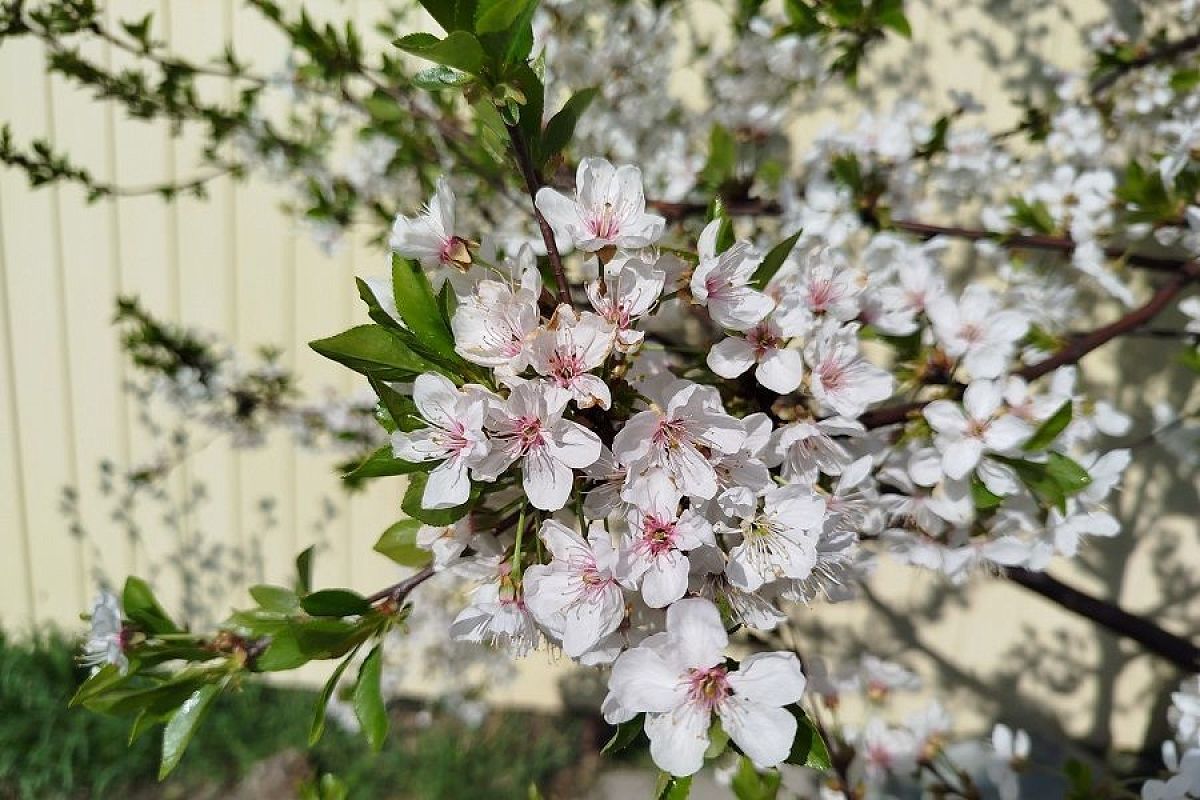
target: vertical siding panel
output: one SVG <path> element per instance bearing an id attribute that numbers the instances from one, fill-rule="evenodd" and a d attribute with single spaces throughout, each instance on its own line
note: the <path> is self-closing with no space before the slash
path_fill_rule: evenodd
<path id="1" fill-rule="evenodd" d="M 36 611 L 40 618 L 68 619 L 84 606 L 77 555 L 59 507 L 63 484 L 71 480 L 68 390 L 64 383 L 61 300 L 55 236 L 56 212 L 53 191 L 29 192 L 24 185 L 24 177 L 11 169 L 0 175 L 0 191 L 10 199 L 2 208 L 5 235 L 6 293 L 9 298 L 13 379 L 19 427 L 14 438 L 18 443 L 25 494 Z M 42 48 L 32 41 L 12 41 L 0 53 L 0 106 L 12 110 L 9 116 L 17 142 L 47 135 L 46 91 L 41 81 L 29 82 L 28 64 L 41 64 Z"/>
<path id="2" fill-rule="evenodd" d="M 137 296 L 149 311 L 159 317 L 177 319 L 179 297 L 174 264 L 175 242 L 171 237 L 174 227 L 174 210 L 158 196 L 122 197 L 116 201 L 121 260 L 121 285 L 125 293 Z M 170 505 L 143 496 L 134 509 L 132 534 L 135 538 L 135 572 L 151 581 L 167 608 L 176 609 L 182 593 L 182 582 L 171 562 L 180 545 L 181 522 L 177 517 L 179 480 L 173 479 L 164 488 Z M 172 160 L 168 131 L 165 125 L 134 120 L 118 110 L 115 128 L 115 147 L 119 184 L 131 187 L 155 186 L 171 178 Z M 166 454 L 168 442 L 163 437 L 152 437 L 140 420 L 142 410 L 137 402 L 130 400 L 131 430 L 130 466 L 141 467 L 156 463 Z M 110 26 L 117 26 L 121 20 L 140 19 L 149 10 L 144 0 L 113 0 L 108 5 Z M 164 41 L 169 36 L 161 6 L 156 7 L 150 36 Z M 118 69 L 134 66 L 136 58 L 120 50 L 112 50 L 113 68 Z M 130 379 L 139 377 L 130 370 Z"/>
<path id="3" fill-rule="evenodd" d="M 215 333 L 223 344 L 236 341 L 235 272 L 236 262 L 230 203 L 231 179 L 223 176 L 207 184 L 207 196 L 202 198 L 182 194 L 171 206 L 175 230 L 174 262 L 178 271 L 179 315 L 184 325 Z M 239 546 L 237 488 L 237 467 L 230 434 L 193 425 L 192 455 L 182 471 L 184 499 L 187 510 L 186 537 L 192 576 L 207 591 L 219 589 L 220 593 L 204 603 L 210 614 L 223 615 L 231 587 L 228 575 L 240 565 L 234 563 Z M 171 4 L 171 48 L 185 59 L 197 64 L 208 64 L 225 50 L 226 4 L 193 0 Z M 176 175 L 183 181 L 212 171 L 201 162 L 201 152 L 207 138 L 201 127 L 189 126 L 171 143 Z M 202 77 L 196 82 L 202 102 L 218 104 L 227 102 L 230 92 L 229 82 L 216 77 Z"/>
<path id="4" fill-rule="evenodd" d="M 347 579 L 345 554 L 347 527 L 347 498 L 334 471 L 334 459 L 327 455 L 302 453 L 296 464 L 296 482 L 299 549 L 316 543 L 320 553 L 315 563 L 314 580 L 321 585 L 344 585 Z M 311 232 L 304 223 L 293 222 L 296 251 L 295 276 L 295 335 L 299 344 L 334 334 L 349 327 L 347 283 L 353 286 L 352 272 L 344 251 L 328 255 L 315 244 Z M 303 377 L 306 394 L 316 400 L 329 391 L 333 397 L 343 397 L 352 385 L 352 373 L 301 344 L 297 351 L 297 369 Z M 303 4 L 294 0 L 292 7 L 297 13 L 302 4 L 316 24 L 346 19 L 347 9 L 341 4 Z"/>
<path id="5" fill-rule="evenodd" d="M 350 497 L 352 526 L 346 538 L 350 585 L 357 590 L 370 593 L 397 580 L 398 568 L 391 561 L 374 552 L 372 548 L 379 535 L 400 516 L 399 505 L 403 490 L 403 480 L 398 477 L 368 482 L 364 490 Z M 381 18 L 385 10 L 380 0 L 355 0 L 355 20 L 367 53 L 376 54 L 389 45 L 373 27 Z M 363 225 L 352 240 L 352 267 L 355 274 L 365 277 L 381 273 L 386 260 L 382 248 L 366 243 L 372 228 Z M 364 307 L 355 292 L 350 299 L 348 324 L 353 325 L 367 320 Z M 353 289 L 353 282 L 347 276 L 347 287 Z"/>
<path id="6" fill-rule="evenodd" d="M 123 363 L 117 332 L 112 328 L 113 299 L 120 291 L 115 282 L 119 269 L 111 220 L 113 207 L 108 200 L 89 205 L 83 188 L 66 184 L 59 189 L 63 291 L 61 302 L 67 324 L 67 364 L 73 398 L 73 439 L 77 455 L 76 484 L 83 537 L 79 544 L 82 552 L 86 593 L 90 595 L 98 582 L 119 583 L 131 568 L 123 535 L 107 520 L 113 503 L 99 487 L 101 461 L 123 462 L 127 447 L 127 429 L 124 424 Z M 79 163 L 87 165 L 102 181 L 110 178 L 106 164 L 111 147 L 106 108 L 57 76 L 50 84 L 56 143 Z M 103 61 L 107 48 L 94 41 L 82 49 L 85 56 Z"/>
<path id="7" fill-rule="evenodd" d="M 10 630 L 33 621 L 36 611 L 32 582 L 33 572 L 20 432 L 22 428 L 16 393 L 17 377 L 14 352 L 14 331 L 9 308 L 15 302 L 9 288 L 7 259 L 5 253 L 5 238 L 10 232 L 5 229 L 3 207 L 14 201 L 25 188 L 0 180 L 0 360 L 0 441 L 6 442 L 0 461 L 0 530 L 5 531 L 4 546 L 10 555 L 0 560 L 0 625 Z"/>
<path id="8" fill-rule="evenodd" d="M 238 344 L 245 353 L 259 346 L 274 346 L 283 349 L 282 363 L 289 368 L 295 368 L 297 343 L 294 336 L 293 247 L 290 224 L 280 209 L 284 192 L 258 174 L 235 188 L 237 269 L 236 279 Z M 287 432 L 276 432 L 264 446 L 241 454 L 240 514 L 243 550 L 247 553 L 247 583 L 290 583 L 296 542 L 294 467 L 296 451 Z M 233 36 L 236 52 L 258 75 L 271 75 L 281 70 L 287 43 L 277 29 L 255 12 L 242 10 L 233 17 Z M 265 110 L 276 115 L 284 110 L 276 91 L 270 95 L 278 107 Z"/>

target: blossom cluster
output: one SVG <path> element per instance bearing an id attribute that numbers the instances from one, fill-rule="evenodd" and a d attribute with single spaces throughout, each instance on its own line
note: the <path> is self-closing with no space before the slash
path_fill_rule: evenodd
<path id="1" fill-rule="evenodd" d="M 700 232 L 693 252 L 661 248 L 666 220 L 647 210 L 639 169 L 589 157 L 580 163 L 573 195 L 542 188 L 535 203 L 562 245 L 580 252 L 589 280 L 586 309 L 547 292 L 530 247 L 501 258 L 456 226 L 454 194 L 445 180 L 422 216 L 397 218 L 389 244 L 397 255 L 421 263 L 434 290 L 457 295 L 449 324 L 458 356 L 486 370 L 480 383 L 429 371 L 393 388 L 411 394 L 415 414 L 391 435 L 394 457 L 428 469 L 419 504 L 428 511 L 469 507 L 483 491 L 520 515 L 515 534 L 496 535 L 476 509 L 448 524 L 423 526 L 416 543 L 432 552 L 435 567 L 468 577 L 479 585 L 450 628 L 454 638 L 495 643 L 522 655 L 547 640 L 581 663 L 614 665 L 604 714 L 615 723 L 643 713 L 655 760 L 667 771 L 686 776 L 701 767 L 712 714 L 757 766 L 774 766 L 788 755 L 797 720 L 782 708 L 801 699 L 806 682 L 794 653 L 754 655 L 734 671 L 727 659 L 727 626 L 772 630 L 787 617 L 789 604 L 846 598 L 879 551 L 961 578 L 979 564 L 1044 566 L 1054 554 L 1074 555 L 1082 536 L 1117 533 L 1104 504 L 1128 459 L 1122 450 L 1098 455 L 1084 449 L 1103 424 L 1081 407 L 1071 369 L 1060 370 L 1042 387 L 1015 376 L 1029 320 L 1009 296 L 978 285 L 954 293 L 932 247 L 881 236 L 859 265 L 823 241 L 771 258 L 751 241 L 730 241 L 727 220 L 715 219 Z M 871 407 L 893 396 L 901 379 L 868 354 L 869 343 L 898 351 L 904 340 L 967 388 L 928 403 L 903 437 L 894 425 L 874 430 L 862 422 Z M 712 343 L 699 360 L 660 336 L 654 322 L 690 312 L 703 316 Z M 381 311 L 399 323 L 404 316 L 388 278 L 366 281 Z M 1041 479 L 1059 487 L 1048 511 Z M 1063 453 L 1071 448 L 1088 470 Z"/>

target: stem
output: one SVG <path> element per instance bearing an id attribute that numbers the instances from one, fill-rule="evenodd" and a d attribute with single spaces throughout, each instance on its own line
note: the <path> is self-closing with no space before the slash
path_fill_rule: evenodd
<path id="1" fill-rule="evenodd" d="M 430 565 L 411 576 L 399 582 L 377 592 L 367 597 L 367 602 L 372 604 L 387 599 L 399 603 L 418 586 L 430 578 L 435 574 L 434 567 Z"/>
<path id="2" fill-rule="evenodd" d="M 521 552 L 523 536 L 525 528 L 527 505 L 522 503 L 515 532 L 515 538 L 512 563 L 512 575 L 515 582 L 519 582 L 522 574 L 522 565 Z"/>
<path id="3" fill-rule="evenodd" d="M 1052 601 L 1057 605 L 1089 620 L 1117 635 L 1126 637 L 1185 671 L 1194 672 L 1200 670 L 1200 647 L 1193 643 L 1162 628 L 1145 618 L 1129 612 L 1114 604 L 1081 591 L 1043 572 L 1034 572 L 1018 567 L 1009 567 L 1005 569 L 1006 577 L 1019 585 Z"/>
<path id="4" fill-rule="evenodd" d="M 1170 60 L 1200 47 L 1200 32 L 1179 40 L 1168 43 L 1159 48 L 1151 50 L 1136 58 L 1115 67 L 1094 81 L 1090 88 L 1090 92 L 1093 97 L 1103 92 L 1111 86 L 1120 78 L 1126 74 L 1152 64 Z"/>
<path id="5" fill-rule="evenodd" d="M 533 212 L 547 250 L 547 256 L 556 279 L 558 299 L 559 303 L 571 305 L 570 288 L 556 243 L 553 230 L 537 206 L 536 201 L 537 192 L 544 184 L 534 165 L 522 131 L 517 125 L 506 124 L 517 162 L 533 207 Z"/>

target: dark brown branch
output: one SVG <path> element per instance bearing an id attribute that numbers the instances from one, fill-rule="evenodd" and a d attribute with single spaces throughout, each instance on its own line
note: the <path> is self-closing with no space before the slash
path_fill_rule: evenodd
<path id="1" fill-rule="evenodd" d="M 433 576 L 435 572 L 431 565 L 395 584 L 379 591 L 367 597 L 367 602 L 373 604 L 385 600 L 389 600 L 394 603 L 399 604 L 418 586 Z"/>
<path id="2" fill-rule="evenodd" d="M 1057 605 L 1089 620 L 1117 635 L 1131 639 L 1145 649 L 1189 673 L 1200 670 L 1200 647 L 1188 640 L 1165 630 L 1146 618 L 1131 613 L 1110 602 L 1095 597 L 1066 584 L 1044 572 L 1034 572 L 1018 567 L 1010 567 L 1005 570 L 1006 576 L 1015 583 L 1050 600 Z"/>
<path id="3" fill-rule="evenodd" d="M 556 243 L 552 228 L 536 205 L 537 191 L 545 185 L 535 167 L 522 131 L 515 125 L 506 125 L 517 161 L 533 207 L 533 211 L 547 250 L 547 255 L 556 280 L 558 299 L 560 303 L 571 305 L 570 288 Z"/>
<path id="4" fill-rule="evenodd" d="M 1200 47 L 1200 31 L 1189 36 L 1148 51 L 1137 57 L 1114 67 L 1096 79 L 1090 87 L 1090 92 L 1093 97 L 1105 91 L 1123 76 L 1143 67 L 1172 60 Z"/>

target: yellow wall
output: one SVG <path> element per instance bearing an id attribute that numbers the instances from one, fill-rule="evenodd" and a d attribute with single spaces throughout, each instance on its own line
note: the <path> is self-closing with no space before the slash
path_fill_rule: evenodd
<path id="1" fill-rule="evenodd" d="M 126 199 L 86 206 L 78 188 L 29 189 L 20 174 L 0 171 L 0 623 L 11 630 L 41 619 L 72 626 L 92 593 L 97 569 L 115 578 L 159 565 L 177 543 L 153 514 L 143 514 L 144 541 L 131 542 L 105 518 L 111 506 L 97 488 L 97 463 L 104 458 L 137 465 L 154 455 L 121 388 L 127 373 L 109 322 L 116 293 L 137 293 L 154 312 L 220 332 L 247 350 L 260 343 L 279 343 L 307 389 L 357 387 L 354 376 L 306 350 L 304 341 L 342 329 L 361 317 L 350 276 L 377 272 L 379 254 L 358 245 L 328 259 L 277 209 L 279 194 L 263 181 L 213 183 L 211 200 Z M 1003 581 L 980 581 L 963 594 L 948 590 L 935 576 L 885 567 L 875 585 L 882 605 L 800 610 L 808 652 L 836 655 L 862 645 L 950 678 L 952 709 L 973 726 L 1000 717 L 1136 745 L 1148 720 L 1162 716 L 1155 691 L 1170 674 L 1158 663 Z M 318 582 L 372 590 L 392 581 L 395 570 L 369 548 L 399 506 L 397 482 L 384 482 L 349 500 L 340 494 L 328 460 L 279 439 L 260 451 L 238 453 L 219 442 L 195 455 L 170 486 L 177 495 L 189 479 L 204 479 L 211 499 L 181 523 L 183 541 L 246 545 L 261 532 L 260 498 L 277 498 L 279 525 L 264 536 L 264 572 L 251 580 L 284 580 L 295 552 L 319 538 L 330 545 L 318 560 Z M 130 121 L 44 73 L 39 48 L 25 41 L 0 46 L 0 119 L 12 121 L 18 141 L 45 135 L 103 178 L 135 186 L 194 174 L 194 141 L 172 139 L 164 127 Z M 869 78 L 875 83 L 904 83 L 912 94 L 943 108 L 946 88 L 970 88 L 987 104 L 1009 94 L 1011 76 L 980 54 L 993 47 L 1001 64 L 1033 48 L 1059 64 L 1079 64 L 1083 52 L 1061 19 L 1032 2 L 988 3 L 994 13 L 957 14 L 951 22 L 923 7 L 912 14 L 918 37 L 911 62 L 892 49 Z M 1139 533 L 1093 547 L 1083 566 L 1057 565 L 1055 572 L 1195 633 L 1197 590 L 1188 575 L 1163 579 L 1151 568 L 1163 546 L 1195 554 L 1196 510 L 1194 479 L 1147 447 L 1148 469 L 1134 473 L 1119 504 L 1124 521 Z M 135 17 L 154 9 L 159 36 L 189 55 L 216 53 L 227 37 L 264 72 L 280 65 L 282 41 L 232 0 L 122 0 L 106 4 L 115 17 Z M 1172 387 L 1145 387 L 1095 357 L 1088 369 L 1145 418 L 1148 399 Z M 534 655 L 508 699 L 539 704 L 554 702 L 543 655 Z M 63 485 L 77 486 L 89 537 L 72 539 L 58 505 Z M 307 3 L 316 14 L 355 14 L 365 26 L 382 0 Z M 848 117 L 851 105 L 833 107 L 798 127 L 802 139 L 822 121 Z M 155 580 L 169 600 L 179 590 L 177 578 L 168 569 Z M 323 533 L 313 530 L 327 499 L 338 512 Z M 1077 17 L 1097 14 L 1099 3 L 1069 3 Z M 676 84 L 690 92 L 695 83 L 683 74 Z M 992 122 L 1012 115 L 1002 103 Z M 954 8 L 954 0 L 938 0 L 935 9 Z M 879 95 L 886 109 L 897 90 Z M 97 52 L 119 64 L 120 53 Z M 1149 359 L 1168 358 L 1160 347 Z"/>

